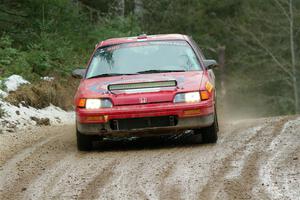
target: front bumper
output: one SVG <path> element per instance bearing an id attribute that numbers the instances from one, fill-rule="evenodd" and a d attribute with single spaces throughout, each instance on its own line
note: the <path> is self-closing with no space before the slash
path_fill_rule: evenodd
<path id="1" fill-rule="evenodd" d="M 83 134 L 90 135 L 97 135 L 105 137 L 130 137 L 137 136 L 135 137 L 146 136 L 169 135 L 176 134 L 181 131 L 186 130 L 206 127 L 212 125 L 214 121 L 214 114 L 209 114 L 211 115 L 194 117 L 184 118 L 179 118 L 176 126 L 156 127 L 145 128 L 141 129 L 123 130 L 112 130 L 109 123 L 96 124 L 84 124 L 77 122 L 77 130 Z"/>
<path id="2" fill-rule="evenodd" d="M 185 103 L 177 104 L 169 103 L 151 104 L 124 106 L 119 106 L 111 108 L 95 110 L 89 110 L 77 108 L 76 112 L 77 126 L 78 131 L 87 135 L 97 135 L 105 137 L 119 137 L 142 136 L 164 135 L 165 134 L 171 135 L 183 130 L 199 128 L 210 126 L 214 121 L 214 104 L 211 100 L 198 103 Z M 117 119 L 141 118 L 150 117 L 159 117 L 162 116 L 176 116 L 176 124 L 171 126 L 155 127 L 149 127 L 137 129 L 123 130 L 113 130 L 110 121 Z M 102 116 L 100 120 L 96 116 Z"/>

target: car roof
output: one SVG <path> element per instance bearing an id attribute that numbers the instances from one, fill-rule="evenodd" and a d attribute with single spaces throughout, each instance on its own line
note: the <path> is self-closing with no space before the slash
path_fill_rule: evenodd
<path id="1" fill-rule="evenodd" d="M 145 41 L 155 41 L 174 40 L 187 40 L 188 37 L 186 35 L 178 34 L 167 34 L 149 35 L 143 34 L 143 35 L 131 37 L 113 38 L 108 39 L 101 42 L 96 45 L 96 48 L 118 44 L 134 42 Z"/>

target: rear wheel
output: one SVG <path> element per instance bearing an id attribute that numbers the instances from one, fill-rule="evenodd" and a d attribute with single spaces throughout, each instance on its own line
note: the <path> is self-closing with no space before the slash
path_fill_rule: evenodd
<path id="1" fill-rule="evenodd" d="M 86 135 L 85 135 L 81 133 L 77 130 L 76 132 L 77 140 L 77 146 L 78 150 L 83 151 L 91 151 L 93 148 L 93 144 L 94 136 Z"/>

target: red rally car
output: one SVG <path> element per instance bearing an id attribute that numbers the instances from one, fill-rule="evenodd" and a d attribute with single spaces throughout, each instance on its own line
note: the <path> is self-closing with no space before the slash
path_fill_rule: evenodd
<path id="1" fill-rule="evenodd" d="M 212 68 L 218 65 L 215 60 L 206 60 L 196 43 L 189 36 L 177 34 L 166 34 L 162 35 L 143 35 L 135 37 L 109 39 L 97 44 L 86 69 L 78 69 L 73 72 L 73 76 L 82 78 L 77 92 L 75 96 L 77 144 L 79 150 L 91 150 L 93 141 L 97 138 L 122 137 L 140 137 L 179 134 L 187 130 L 193 130 L 189 139 L 194 142 L 215 143 L 217 139 L 218 125 L 216 107 L 215 77 Z"/>

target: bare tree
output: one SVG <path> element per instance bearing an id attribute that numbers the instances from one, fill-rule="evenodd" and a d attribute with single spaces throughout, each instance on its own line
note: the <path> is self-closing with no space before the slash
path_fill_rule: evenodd
<path id="1" fill-rule="evenodd" d="M 275 3 L 268 7 L 272 11 L 265 14 L 264 10 L 260 11 L 256 10 L 254 11 L 250 9 L 248 10 L 250 14 L 246 17 L 248 21 L 244 24 L 228 24 L 229 29 L 237 35 L 233 36 L 240 41 L 239 42 L 244 44 L 250 51 L 255 52 L 259 55 L 267 55 L 275 64 L 277 68 L 276 71 L 280 71 L 281 75 L 281 81 L 284 81 L 290 85 L 293 95 L 292 100 L 295 113 L 299 113 L 299 96 L 297 74 L 299 73 L 297 68 L 296 51 L 295 45 L 296 41 L 295 34 L 295 3 L 291 0 L 270 0 Z M 288 53 L 291 56 L 283 56 Z M 262 62 L 260 59 L 256 62 Z M 238 32 L 243 35 L 236 34 Z"/>

